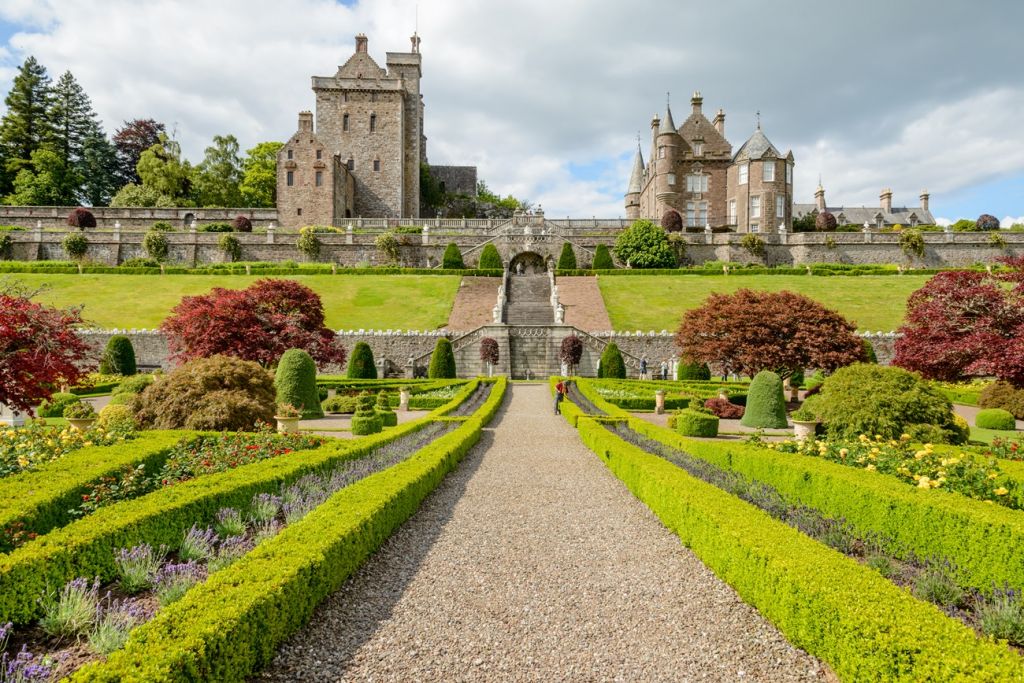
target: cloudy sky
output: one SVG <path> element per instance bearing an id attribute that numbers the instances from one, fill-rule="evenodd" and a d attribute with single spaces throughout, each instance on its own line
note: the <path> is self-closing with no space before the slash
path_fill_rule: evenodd
<path id="1" fill-rule="evenodd" d="M 810 202 L 820 175 L 830 203 L 877 205 L 880 188 L 893 187 L 895 204 L 916 204 L 921 188 L 930 189 L 934 214 L 949 219 L 989 212 L 1002 218 L 1024 216 L 1024 75 L 1021 70 L 1020 29 L 1024 24 L 1024 3 L 1018 0 L 813 2 L 804 0 L 698 2 L 638 0 L 601 3 L 578 0 L 361 0 L 0 0 L 0 91 L 7 93 L 16 67 L 31 53 L 55 77 L 69 68 L 86 89 L 109 132 L 127 118 L 152 117 L 175 129 L 187 156 L 197 161 L 214 134 L 234 133 L 245 148 L 264 140 L 284 140 L 296 129 L 296 112 L 314 106 L 309 76 L 330 75 L 352 54 L 354 33 L 368 33 L 371 54 L 383 65 L 385 51 L 406 51 L 417 20 L 422 42 L 428 152 L 431 163 L 475 164 L 492 189 L 541 203 L 550 215 L 619 216 L 637 133 L 649 144 L 649 122 L 671 92 L 677 124 L 685 118 L 692 90 L 702 90 L 706 112 L 725 108 L 727 136 L 736 150 L 753 130 L 756 110 L 775 146 L 795 152 L 797 201 Z"/>

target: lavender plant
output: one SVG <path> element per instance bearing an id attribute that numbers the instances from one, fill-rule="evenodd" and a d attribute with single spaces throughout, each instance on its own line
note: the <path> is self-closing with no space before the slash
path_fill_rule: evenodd
<path id="1" fill-rule="evenodd" d="M 45 594 L 40 601 L 43 611 L 39 624 L 43 631 L 49 635 L 57 637 L 84 635 L 94 626 L 100 599 L 98 593 L 100 584 L 98 577 L 91 585 L 86 578 L 77 578 L 66 584 L 59 592 Z"/>
<path id="2" fill-rule="evenodd" d="M 169 564 L 160 569 L 155 579 L 154 585 L 155 593 L 160 605 L 164 607 L 178 600 L 193 586 L 206 578 L 207 573 L 204 567 L 193 561 L 179 564 Z"/>
<path id="3" fill-rule="evenodd" d="M 249 518 L 252 522 L 257 524 L 267 522 L 276 518 L 281 506 L 281 499 L 277 496 L 266 493 L 259 493 L 254 496 L 250 505 Z"/>
<path id="4" fill-rule="evenodd" d="M 933 563 L 926 568 L 915 579 L 912 590 L 913 594 L 919 598 L 933 603 L 941 607 L 952 608 L 962 605 L 966 597 L 965 591 L 954 581 L 949 567 L 939 563 Z"/>
<path id="5" fill-rule="evenodd" d="M 217 538 L 217 534 L 212 528 L 200 529 L 194 524 L 186 534 L 178 553 L 180 559 L 186 562 L 192 562 L 207 561 L 215 556 L 215 545 Z"/>
<path id="6" fill-rule="evenodd" d="M 208 562 L 207 568 L 210 573 L 214 572 L 229 566 L 242 557 L 254 547 L 253 541 L 244 536 L 232 536 L 222 540 L 218 547 L 216 556 Z"/>
<path id="7" fill-rule="evenodd" d="M 245 533 L 246 527 L 239 511 L 233 508 L 223 508 L 217 512 L 214 525 L 214 529 L 221 538 L 240 535 Z"/>
<path id="8" fill-rule="evenodd" d="M 1013 645 L 1024 646 L 1024 599 L 1019 591 L 1008 589 L 996 591 L 991 601 L 977 607 L 977 614 L 982 632 L 998 639 L 1004 639 Z"/>
<path id="9" fill-rule="evenodd" d="M 156 552 L 149 544 L 142 544 L 129 549 L 121 548 L 115 556 L 115 563 L 118 573 L 121 588 L 127 593 L 134 594 L 151 587 L 154 579 L 167 553 L 166 546 L 161 546 Z"/>
<path id="10" fill-rule="evenodd" d="M 89 647 L 98 654 L 107 655 L 121 648 L 128 639 L 131 629 L 147 620 L 151 616 L 140 604 L 133 600 L 111 602 L 108 597 L 106 606 L 100 605 L 95 627 L 88 635 Z"/>

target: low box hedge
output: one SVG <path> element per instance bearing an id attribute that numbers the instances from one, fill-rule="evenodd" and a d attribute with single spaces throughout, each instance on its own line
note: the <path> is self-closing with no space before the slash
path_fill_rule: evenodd
<path id="1" fill-rule="evenodd" d="M 1016 429 L 1016 421 L 1014 415 L 1006 410 L 998 408 L 980 409 L 975 418 L 975 425 L 979 428 L 1006 431 L 1011 431 Z"/>
<path id="2" fill-rule="evenodd" d="M 686 409 L 675 415 L 674 428 L 677 432 L 685 436 L 712 438 L 718 436 L 719 420 L 717 416 L 694 410 Z"/>
<path id="3" fill-rule="evenodd" d="M 125 466 L 146 465 L 147 471 L 153 471 L 163 465 L 170 450 L 183 438 L 194 433 L 179 431 L 140 432 L 135 439 L 114 445 L 82 448 L 32 470 L 0 479 L 0 530 L 20 521 L 27 532 L 42 534 L 71 521 L 70 509 L 78 505 L 87 485 L 103 477 L 113 475 Z"/>
<path id="4" fill-rule="evenodd" d="M 268 493 L 306 474 L 334 467 L 341 461 L 363 457 L 379 446 L 418 430 L 432 419 L 447 414 L 466 398 L 474 380 L 447 405 L 422 418 L 358 440 L 330 442 L 316 449 L 302 451 L 191 480 L 98 510 L 89 516 L 47 533 L 0 558 L 0 622 L 27 623 L 39 614 L 38 598 L 48 589 L 52 590 L 77 577 L 97 576 L 107 580 L 115 574 L 114 554 L 117 549 L 146 543 L 176 548 L 184 532 L 195 523 L 211 519 L 223 507 L 245 508 L 256 493 Z"/>
<path id="5" fill-rule="evenodd" d="M 307 623 L 317 605 L 340 586 L 403 522 L 415 513 L 422 501 L 460 461 L 479 438 L 483 426 L 492 418 L 503 398 L 507 381 L 501 377 L 486 402 L 457 429 L 428 445 L 407 460 L 344 488 L 301 520 L 195 588 L 132 633 L 125 647 L 111 655 L 105 662 L 88 664 L 71 677 L 71 682 L 161 682 L 207 680 L 243 681 L 273 659 L 279 644 Z"/>
<path id="6" fill-rule="evenodd" d="M 821 544 L 732 495 L 691 476 L 682 469 L 625 442 L 591 419 L 579 419 L 579 432 L 584 442 L 701 560 L 782 631 L 792 643 L 828 663 L 841 680 L 1018 680 L 1024 677 L 1024 661 L 1005 644 L 977 637 L 973 631 L 866 567 Z"/>

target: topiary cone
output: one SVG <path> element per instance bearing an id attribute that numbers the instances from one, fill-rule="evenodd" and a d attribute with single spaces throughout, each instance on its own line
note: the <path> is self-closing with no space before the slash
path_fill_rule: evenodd
<path id="1" fill-rule="evenodd" d="M 316 382 L 316 364 L 310 355 L 302 349 L 290 349 L 281 356 L 275 376 L 276 400 L 278 404 L 288 404 L 300 409 L 304 419 L 322 418 L 324 415 L 319 398 Z"/>
<path id="2" fill-rule="evenodd" d="M 786 405 L 783 389 L 783 382 L 780 376 L 773 372 L 764 370 L 756 374 L 751 383 L 748 393 L 745 412 L 741 422 L 743 426 L 754 428 L 784 428 L 788 426 L 786 411 Z"/>
<path id="3" fill-rule="evenodd" d="M 429 364 L 428 375 L 429 379 L 451 379 L 456 378 L 456 368 L 453 350 L 450 340 L 443 337 L 438 339 Z"/>
<path id="4" fill-rule="evenodd" d="M 599 376 L 600 378 L 622 379 L 626 378 L 626 369 L 624 361 L 620 351 L 614 342 L 609 342 L 602 353 L 600 361 Z"/>

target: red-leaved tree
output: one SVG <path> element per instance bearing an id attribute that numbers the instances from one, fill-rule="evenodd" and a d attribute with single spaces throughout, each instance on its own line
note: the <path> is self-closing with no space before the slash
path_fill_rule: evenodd
<path id="1" fill-rule="evenodd" d="M 479 354 L 481 362 L 496 365 L 500 358 L 498 342 L 494 339 L 489 337 L 483 337 L 480 343 Z"/>
<path id="2" fill-rule="evenodd" d="M 31 413 L 35 405 L 47 398 L 63 384 L 74 384 L 89 370 L 90 348 L 75 332 L 75 326 L 83 322 L 77 309 L 59 309 L 32 302 L 29 294 L 21 290 L 0 288 L 0 402 L 18 411 Z"/>
<path id="3" fill-rule="evenodd" d="M 894 364 L 920 373 L 926 378 L 947 381 L 956 381 L 970 375 L 989 374 L 1008 381 L 1018 387 L 1024 386 L 1024 284 L 1019 279 L 1021 274 L 1018 269 L 997 279 L 985 273 L 966 271 L 951 271 L 937 274 L 908 298 L 906 322 L 899 330 L 903 335 L 896 340 Z M 1013 289 L 1007 289 L 1000 283 L 1000 279 L 1018 283 Z M 1008 263 L 1014 268 L 1021 264 Z"/>
<path id="4" fill-rule="evenodd" d="M 571 335 L 564 338 L 561 343 L 560 352 L 560 360 L 567 365 L 570 375 L 575 375 L 576 369 L 581 359 L 583 350 L 583 342 L 575 335 Z"/>
<path id="5" fill-rule="evenodd" d="M 865 359 L 864 347 L 852 324 L 842 316 L 807 297 L 790 291 L 770 292 L 741 289 L 733 294 L 711 294 L 701 306 L 686 312 L 676 337 L 682 356 L 696 362 L 715 365 L 727 373 L 736 373 L 751 376 L 762 370 L 771 370 L 784 378 L 807 367 L 830 371 Z"/>
<path id="6" fill-rule="evenodd" d="M 324 314 L 320 297 L 311 289 L 295 281 L 280 279 L 262 279 L 243 290 L 213 289 L 208 294 L 184 297 L 160 327 L 168 337 L 172 357 L 181 361 L 221 354 L 257 362 L 266 367 L 273 366 L 287 349 L 296 348 L 304 349 L 319 363 L 344 364 L 347 352 L 338 342 L 334 333 L 324 325 Z"/>

